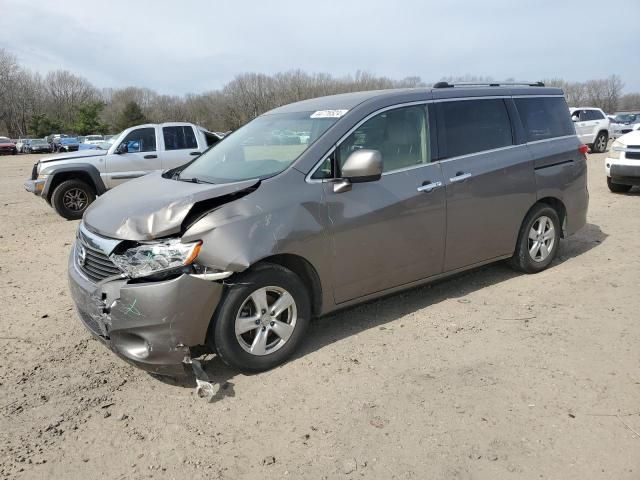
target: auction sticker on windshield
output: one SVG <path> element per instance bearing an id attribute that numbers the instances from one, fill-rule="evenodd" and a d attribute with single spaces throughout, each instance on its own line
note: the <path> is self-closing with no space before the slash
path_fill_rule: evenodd
<path id="1" fill-rule="evenodd" d="M 345 109 L 340 109 L 338 110 L 325 110 L 317 111 L 311 114 L 310 118 L 339 118 L 346 114 L 349 111 Z"/>

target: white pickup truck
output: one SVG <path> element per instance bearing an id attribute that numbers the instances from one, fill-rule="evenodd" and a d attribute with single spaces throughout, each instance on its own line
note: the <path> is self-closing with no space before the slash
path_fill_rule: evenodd
<path id="1" fill-rule="evenodd" d="M 130 179 L 139 177 L 154 171 L 174 168 L 190 161 L 220 140 L 222 136 L 191 123 L 173 122 L 158 124 L 148 124 L 131 127 L 116 136 L 108 150 L 81 150 L 73 153 L 53 155 L 42 158 L 33 165 L 31 178 L 25 182 L 26 190 L 42 197 L 65 219 L 79 219 L 96 196 Z"/>

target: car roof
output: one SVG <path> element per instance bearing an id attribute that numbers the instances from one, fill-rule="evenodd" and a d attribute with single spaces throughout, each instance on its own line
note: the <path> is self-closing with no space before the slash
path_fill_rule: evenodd
<path id="1" fill-rule="evenodd" d="M 468 97 L 472 98 L 492 96 L 537 95 L 564 95 L 562 89 L 558 88 L 531 86 L 514 87 L 500 86 L 455 86 L 447 88 L 413 88 L 377 90 L 354 92 L 321 97 L 304 100 L 275 108 L 265 113 L 264 115 L 325 110 L 349 110 L 360 104 L 368 101 L 385 99 L 391 101 L 395 98 L 400 99 L 406 99 L 408 94 L 417 101 L 424 100 Z"/>

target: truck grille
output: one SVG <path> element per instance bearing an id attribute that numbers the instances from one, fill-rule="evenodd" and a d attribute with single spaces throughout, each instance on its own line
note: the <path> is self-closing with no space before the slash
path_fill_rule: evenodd
<path id="1" fill-rule="evenodd" d="M 627 152 L 629 151 L 625 152 L 625 158 L 628 159 L 640 160 L 640 152 Z M 627 148 L 637 149 L 640 150 L 640 145 L 628 145 Z"/>
<path id="2" fill-rule="evenodd" d="M 78 241 L 78 246 L 75 253 L 76 257 L 76 261 L 81 270 L 88 278 L 96 283 L 108 277 L 120 275 L 123 273 L 109 258 L 106 254 L 89 246 L 79 238 Z"/>

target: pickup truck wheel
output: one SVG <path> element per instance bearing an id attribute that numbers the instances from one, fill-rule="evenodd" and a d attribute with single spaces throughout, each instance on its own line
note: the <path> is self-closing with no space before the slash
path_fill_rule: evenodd
<path id="1" fill-rule="evenodd" d="M 625 193 L 629 192 L 632 187 L 633 186 L 629 185 L 620 184 L 612 182 L 611 177 L 607 177 L 607 185 L 610 191 L 614 193 Z"/>
<path id="2" fill-rule="evenodd" d="M 600 132 L 597 136 L 593 144 L 592 149 L 593 153 L 602 153 L 606 151 L 607 144 L 608 140 L 608 136 L 606 132 Z"/>
<path id="3" fill-rule="evenodd" d="M 310 319 L 311 312 L 309 295 L 301 279 L 293 272 L 279 265 L 269 263 L 264 263 L 253 268 L 248 272 L 239 274 L 228 286 L 214 316 L 213 339 L 217 353 L 224 362 L 230 366 L 246 372 L 258 372 L 270 369 L 284 362 L 292 355 L 304 338 Z"/>
<path id="4" fill-rule="evenodd" d="M 95 199 L 95 194 L 92 188 L 86 182 L 79 180 L 73 179 L 64 181 L 57 186 L 54 191 L 51 198 L 51 202 L 56 212 L 64 218 L 70 220 L 74 220 L 82 218 L 83 214 L 86 209 Z"/>
<path id="5" fill-rule="evenodd" d="M 527 273 L 537 273 L 547 268 L 556 256 L 559 247 L 560 235 L 560 222 L 556 211 L 551 207 L 545 204 L 536 204 L 527 215 L 524 220 L 519 233 L 515 252 L 510 261 L 512 268 Z"/>

